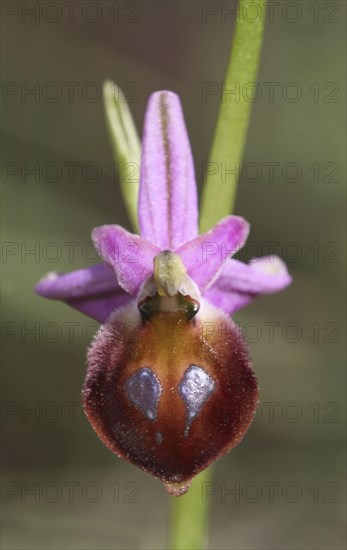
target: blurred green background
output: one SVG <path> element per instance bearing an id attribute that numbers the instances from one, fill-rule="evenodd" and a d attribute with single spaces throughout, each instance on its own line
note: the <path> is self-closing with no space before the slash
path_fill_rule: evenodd
<path id="1" fill-rule="evenodd" d="M 181 96 L 196 163 L 197 180 L 201 190 L 203 164 L 208 158 L 235 21 L 227 12 L 235 3 L 190 1 L 162 2 L 149 0 L 140 2 L 4 2 L 2 8 L 2 281 L 2 549 L 163 549 L 168 521 L 168 497 L 158 481 L 114 457 L 97 438 L 80 411 L 80 394 L 85 372 L 85 353 L 97 324 L 60 303 L 47 301 L 35 295 L 32 287 L 43 274 L 53 270 L 66 271 L 96 262 L 90 243 L 90 230 L 99 224 L 118 223 L 130 228 L 115 178 L 100 94 L 101 82 L 110 77 L 124 89 L 140 133 L 146 102 L 151 91 L 170 88 Z M 251 221 L 252 231 L 243 259 L 268 251 L 270 245 L 286 260 L 295 280 L 290 288 L 275 296 L 263 297 L 236 315 L 248 338 L 261 390 L 261 402 L 255 421 L 242 444 L 216 464 L 214 485 L 202 489 L 202 498 L 212 506 L 210 549 L 344 549 L 345 493 L 344 489 L 345 349 L 344 237 L 345 233 L 345 2 L 274 2 L 268 20 L 259 78 L 261 97 L 254 103 L 244 160 L 248 168 L 241 178 L 235 212 Z M 213 93 L 204 97 L 207 82 Z"/>

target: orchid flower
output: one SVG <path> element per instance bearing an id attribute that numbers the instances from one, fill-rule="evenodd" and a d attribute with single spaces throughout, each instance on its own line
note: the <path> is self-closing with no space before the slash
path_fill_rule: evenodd
<path id="1" fill-rule="evenodd" d="M 146 112 L 142 145 L 138 215 L 140 235 L 132 234 L 118 225 L 104 225 L 93 230 L 92 239 L 103 263 L 66 274 L 50 273 L 39 282 L 36 288 L 37 293 L 47 298 L 58 299 L 102 323 L 88 353 L 88 370 L 83 392 L 84 409 L 96 433 L 113 452 L 163 481 L 169 492 L 177 496 L 187 491 L 194 476 L 241 441 L 250 424 L 258 402 L 258 389 L 244 340 L 230 316 L 260 295 L 279 291 L 291 283 L 291 278 L 283 262 L 277 257 L 258 258 L 247 265 L 231 257 L 244 246 L 250 226 L 242 217 L 228 216 L 221 220 L 207 233 L 198 236 L 198 214 L 197 191 L 191 149 L 178 96 L 168 91 L 159 91 L 150 97 Z"/>

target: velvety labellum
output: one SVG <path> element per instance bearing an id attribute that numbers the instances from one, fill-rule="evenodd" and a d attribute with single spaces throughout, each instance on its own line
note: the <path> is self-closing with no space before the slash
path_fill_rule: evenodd
<path id="1" fill-rule="evenodd" d="M 257 383 L 249 362 L 245 343 L 229 317 L 209 305 L 203 305 L 195 316 L 191 317 L 191 307 L 184 308 L 180 299 L 178 308 L 157 307 L 161 300 L 156 295 L 149 304 L 145 315 L 141 315 L 135 304 L 118 310 L 109 323 L 102 326 L 90 350 L 88 358 L 89 366 L 84 389 L 84 408 L 90 422 L 101 439 L 113 452 L 162 480 L 171 494 L 180 495 L 187 491 L 192 478 L 217 458 L 239 443 L 249 426 L 258 401 Z"/>

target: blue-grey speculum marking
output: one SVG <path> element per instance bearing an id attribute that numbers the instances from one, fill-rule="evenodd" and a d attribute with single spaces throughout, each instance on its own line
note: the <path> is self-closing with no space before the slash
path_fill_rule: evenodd
<path id="1" fill-rule="evenodd" d="M 178 390 L 187 408 L 186 422 L 184 436 L 188 437 L 189 430 L 193 421 L 199 414 L 203 406 L 207 401 L 214 390 L 215 383 L 209 375 L 200 366 L 192 365 L 186 370 L 178 389 Z"/>
<path id="2" fill-rule="evenodd" d="M 125 387 L 128 397 L 139 410 L 144 413 L 147 418 L 152 421 L 156 421 L 158 403 L 162 388 L 158 379 L 154 373 L 150 368 L 145 367 L 140 369 L 127 380 Z"/>

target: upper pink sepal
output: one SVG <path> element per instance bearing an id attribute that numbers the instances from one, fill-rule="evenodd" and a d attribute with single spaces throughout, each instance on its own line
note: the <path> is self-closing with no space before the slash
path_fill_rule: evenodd
<path id="1" fill-rule="evenodd" d="M 184 120 L 181 104 L 178 96 L 170 91 L 160 91 L 151 95 L 146 111 L 142 144 L 141 170 L 138 215 L 141 235 L 155 243 L 162 249 L 174 250 L 179 246 L 195 237 L 198 232 L 198 221 L 197 188 L 195 178 L 194 164 L 189 140 Z"/>

